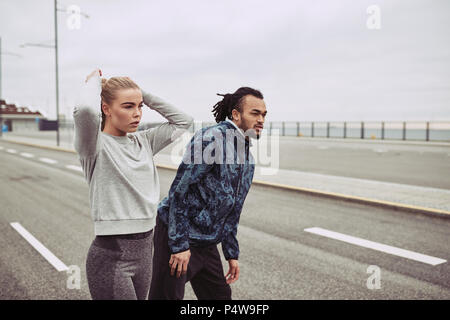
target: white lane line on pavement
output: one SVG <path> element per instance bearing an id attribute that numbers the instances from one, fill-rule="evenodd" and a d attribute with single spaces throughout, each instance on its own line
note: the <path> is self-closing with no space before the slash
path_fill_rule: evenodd
<path id="1" fill-rule="evenodd" d="M 40 242 L 23 227 L 19 223 L 15 222 L 9 224 L 29 243 L 58 271 L 65 271 L 69 268 L 59 259 L 51 252 Z"/>
<path id="2" fill-rule="evenodd" d="M 14 154 L 18 152 L 14 149 L 7 149 L 5 150 L 9 153 L 14 153 Z"/>
<path id="3" fill-rule="evenodd" d="M 46 158 L 39 158 L 40 161 L 51 164 L 56 164 L 57 162 L 57 161 L 52 159 Z"/>
<path id="4" fill-rule="evenodd" d="M 32 154 L 23 152 L 19 154 L 21 155 L 21 156 L 29 158 L 33 158 L 35 156 Z"/>
<path id="5" fill-rule="evenodd" d="M 5 148 L 2 146 L 0 146 L 0 150 L 3 150 Z"/>
<path id="6" fill-rule="evenodd" d="M 304 231 L 315 234 L 338 240 L 352 244 L 358 245 L 367 248 L 410 259 L 428 264 L 435 266 L 446 262 L 446 260 L 426 255 L 403 249 L 367 240 L 360 238 L 347 235 L 340 233 L 317 227 L 310 228 L 304 229 Z"/>
<path id="7" fill-rule="evenodd" d="M 65 167 L 69 169 L 81 172 L 83 172 L 81 167 L 80 166 L 70 165 L 66 165 Z"/>

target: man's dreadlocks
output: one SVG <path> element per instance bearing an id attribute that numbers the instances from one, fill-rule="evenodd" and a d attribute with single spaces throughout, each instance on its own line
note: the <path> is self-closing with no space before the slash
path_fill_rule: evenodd
<path id="1" fill-rule="evenodd" d="M 260 99 L 264 99 L 264 98 L 261 92 L 255 89 L 248 87 L 241 87 L 232 94 L 228 93 L 226 94 L 222 94 L 216 93 L 224 98 L 222 100 L 215 104 L 212 111 L 214 115 L 216 123 L 223 121 L 228 117 L 231 121 L 232 117 L 232 110 L 236 109 L 240 112 L 242 112 L 242 104 L 243 100 L 246 95 L 251 95 L 255 97 Z"/>

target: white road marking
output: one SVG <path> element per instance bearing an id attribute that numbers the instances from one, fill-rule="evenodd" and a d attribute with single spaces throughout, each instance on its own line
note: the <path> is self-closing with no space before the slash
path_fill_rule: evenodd
<path id="1" fill-rule="evenodd" d="M 66 165 L 66 168 L 77 171 L 82 172 L 83 172 L 81 167 L 80 166 L 70 165 Z"/>
<path id="2" fill-rule="evenodd" d="M 9 153 L 14 153 L 14 154 L 18 152 L 14 149 L 7 149 L 5 150 Z"/>
<path id="3" fill-rule="evenodd" d="M 34 155 L 29 153 L 28 153 L 23 152 L 19 154 L 23 156 L 23 157 L 32 158 L 34 157 Z"/>
<path id="4" fill-rule="evenodd" d="M 57 162 L 57 161 L 52 159 L 46 158 L 39 158 L 40 161 L 51 164 L 56 164 Z"/>
<path id="5" fill-rule="evenodd" d="M 435 266 L 446 262 L 446 260 L 426 255 L 403 249 L 359 238 L 316 227 L 304 229 L 304 231 L 334 239 L 353 244 L 394 255 L 425 263 Z"/>
<path id="6" fill-rule="evenodd" d="M 373 151 L 379 153 L 384 153 L 388 151 L 385 149 L 373 149 Z"/>
<path id="7" fill-rule="evenodd" d="M 329 149 L 329 147 L 327 146 L 318 146 L 317 148 L 321 150 Z"/>
<path id="8" fill-rule="evenodd" d="M 19 223 L 15 222 L 9 224 L 29 243 L 58 271 L 65 271 L 69 268 L 59 259 L 51 252 L 40 242 L 23 227 Z"/>
<path id="9" fill-rule="evenodd" d="M 0 146 L 0 150 L 3 150 L 5 148 L 2 146 Z"/>

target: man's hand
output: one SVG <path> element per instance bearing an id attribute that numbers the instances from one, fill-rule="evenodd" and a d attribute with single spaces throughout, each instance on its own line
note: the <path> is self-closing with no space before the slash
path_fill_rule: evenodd
<path id="1" fill-rule="evenodd" d="M 175 273 L 176 270 L 176 276 L 178 279 L 181 275 L 185 275 L 187 272 L 188 265 L 191 254 L 189 248 L 188 250 L 174 254 L 171 255 L 169 263 L 171 270 L 171 275 L 172 277 Z"/>
<path id="2" fill-rule="evenodd" d="M 229 261 L 228 259 L 229 266 L 229 270 L 225 277 L 226 279 L 227 284 L 229 284 L 233 283 L 239 279 L 239 274 L 240 272 L 238 260 L 230 259 Z"/>

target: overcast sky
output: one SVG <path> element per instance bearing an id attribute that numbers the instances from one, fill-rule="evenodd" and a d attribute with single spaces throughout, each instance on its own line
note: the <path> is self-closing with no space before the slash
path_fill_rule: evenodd
<path id="1" fill-rule="evenodd" d="M 210 109 L 220 98 L 215 94 L 233 92 L 241 86 L 250 86 L 263 91 L 270 121 L 335 121 L 450 120 L 450 0 L 371 0 L 273 1 L 221 0 L 160 1 L 114 0 L 60 0 L 57 5 L 62 9 L 76 4 L 90 19 L 82 17 L 80 29 L 70 29 L 67 25 L 69 14 L 58 12 L 60 112 L 69 117 L 84 78 L 93 68 L 100 67 L 106 77 L 127 75 L 143 89 L 157 95 L 189 113 L 197 120 L 214 120 Z M 21 43 L 39 43 L 52 44 L 54 37 L 53 0 L 0 0 L 0 36 L 2 40 L 2 96 L 10 103 L 40 111 L 50 118 L 55 118 L 55 69 L 54 50 L 34 47 L 20 48 Z M 370 29 L 366 23 L 376 18 L 372 11 L 367 13 L 369 5 L 376 5 L 380 10 L 380 29 Z M 150 110 L 145 110 L 144 121 L 160 121 L 160 117 Z M 21 58 L 10 54 L 21 54 Z"/>

